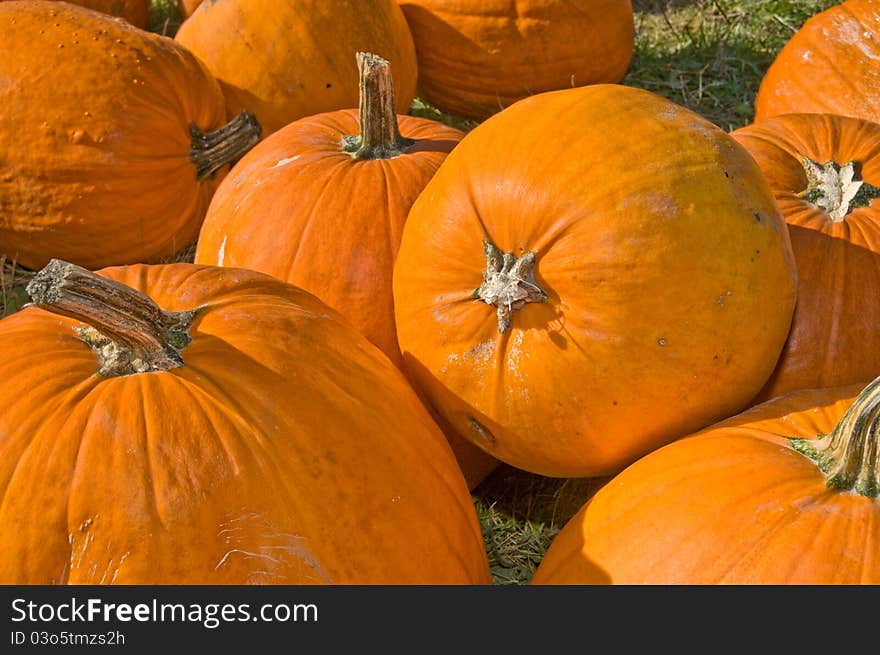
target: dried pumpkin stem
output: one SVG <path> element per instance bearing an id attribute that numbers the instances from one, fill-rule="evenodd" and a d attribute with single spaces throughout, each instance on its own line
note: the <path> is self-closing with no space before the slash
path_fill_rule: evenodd
<path id="1" fill-rule="evenodd" d="M 164 371 L 184 365 L 180 350 L 191 340 L 187 333 L 197 311 L 171 312 L 161 309 L 152 299 L 130 287 L 68 262 L 53 259 L 31 279 L 26 288 L 33 305 L 54 313 L 74 319 L 89 326 L 77 330 L 83 340 L 97 352 L 101 361 L 100 374 L 106 376 L 116 376 L 153 371 Z"/>
<path id="2" fill-rule="evenodd" d="M 802 163 L 807 179 L 807 188 L 798 195 L 828 213 L 833 222 L 842 222 L 853 208 L 868 206 L 871 200 L 880 197 L 880 188 L 868 184 L 861 178 L 861 165 L 857 162 L 851 161 L 841 165 L 833 161 L 818 163 L 807 157 L 802 157 Z"/>
<path id="3" fill-rule="evenodd" d="M 389 62 L 383 58 L 371 53 L 358 52 L 356 55 L 359 72 L 359 115 L 361 134 L 344 136 L 342 143 L 343 149 L 357 159 L 386 159 L 396 157 L 414 144 L 414 140 L 401 136 L 396 111 L 392 79 Z"/>
<path id="4" fill-rule="evenodd" d="M 511 326 L 513 313 L 531 302 L 546 303 L 548 296 L 537 284 L 534 277 L 536 262 L 535 254 L 530 251 L 517 258 L 513 252 L 503 252 L 490 242 L 484 241 L 484 249 L 487 265 L 483 278 L 483 284 L 474 291 L 473 297 L 496 307 L 499 332 L 503 333 Z"/>
<path id="5" fill-rule="evenodd" d="M 190 125 L 191 146 L 188 155 L 196 168 L 196 180 L 201 181 L 209 177 L 226 164 L 234 163 L 252 148 L 261 139 L 262 129 L 255 116 L 247 110 L 243 110 L 238 116 L 224 126 L 212 132 L 204 132 L 194 124 Z"/>
<path id="6" fill-rule="evenodd" d="M 880 377 L 866 387 L 845 413 L 832 432 L 816 440 L 791 439 L 794 449 L 816 462 L 827 478 L 829 487 L 852 491 L 871 498 L 880 496 Z"/>

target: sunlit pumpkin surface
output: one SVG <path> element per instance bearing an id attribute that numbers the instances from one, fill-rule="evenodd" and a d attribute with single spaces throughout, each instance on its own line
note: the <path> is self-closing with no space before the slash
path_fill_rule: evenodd
<path id="1" fill-rule="evenodd" d="M 203 60 L 220 82 L 227 97 L 230 118 L 244 108 L 254 112 L 268 135 L 295 120 L 312 114 L 356 107 L 359 101 L 355 52 L 370 51 L 389 60 L 395 80 L 399 113 L 407 112 L 415 94 L 417 73 L 415 50 L 407 23 L 396 0 L 284 0 L 254 0 L 244 3 L 234 0 L 214 0 L 203 3 L 181 26 L 174 39 Z"/>
<path id="2" fill-rule="evenodd" d="M 0 23 L 3 27 L 0 53 L 0 252 L 35 271 L 55 256 L 90 268 L 135 262 L 154 262 L 172 255 L 194 241 L 211 196 L 226 170 L 199 182 L 190 156 L 192 124 L 204 131 L 216 130 L 227 123 L 223 95 L 215 79 L 193 55 L 174 42 L 112 18 L 67 3 L 36 0 L 0 2 Z"/>
<path id="3" fill-rule="evenodd" d="M 76 333 L 77 322 L 32 307 L 0 321 L 0 394 L 4 399 L 0 430 L 0 583 L 168 584 L 485 583 L 491 581 L 480 530 L 466 486 L 447 443 L 397 369 L 373 345 L 342 323 L 339 315 L 311 295 L 258 273 L 234 269 L 179 264 L 108 269 L 103 273 L 151 296 L 163 309 L 177 311 L 201 308 L 190 330 L 191 343 L 182 349 L 183 367 L 111 378 L 98 375 L 98 356 Z"/>
<path id="4" fill-rule="evenodd" d="M 831 113 L 880 122 L 880 104 L 876 101 L 880 88 L 880 4 L 873 0 L 847 0 L 809 18 L 797 32 L 786 42 L 765 74 L 755 98 L 755 118 L 759 120 L 788 113 Z"/>
<path id="5" fill-rule="evenodd" d="M 637 461 L 602 488 L 555 538 L 531 582 L 541 584 L 880 584 L 880 501 L 853 492 L 831 489 L 815 463 L 792 448 L 786 436 L 812 440 L 831 431 L 864 385 L 831 389 L 800 391 L 767 402 L 694 436 L 669 445 Z"/>
<path id="6" fill-rule="evenodd" d="M 509 107 L 469 132 L 443 163 L 410 211 L 394 273 L 394 298 L 399 341 L 407 367 L 438 408 L 460 432 L 503 461 L 535 473 L 561 477 L 593 476 L 616 472 L 641 455 L 673 439 L 741 410 L 768 379 L 787 335 L 794 305 L 796 273 L 788 234 L 769 187 L 751 156 L 727 134 L 692 112 L 647 91 L 616 85 L 596 85 L 533 96 Z M 541 290 L 547 298 L 515 307 L 514 296 L 492 303 L 478 293 L 487 270 L 486 242 L 517 258 L 534 256 L 534 280 L 515 281 L 521 293 Z M 498 312 L 510 314 L 510 327 L 504 331 Z"/>

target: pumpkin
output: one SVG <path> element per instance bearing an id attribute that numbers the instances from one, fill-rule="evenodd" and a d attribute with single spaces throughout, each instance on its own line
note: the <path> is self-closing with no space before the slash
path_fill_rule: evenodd
<path id="1" fill-rule="evenodd" d="M 577 3 L 561 0 L 399 0 L 411 30 L 417 54 L 419 95 L 443 110 L 473 119 L 483 119 L 518 100 L 535 93 L 603 82 L 621 82 L 629 67 L 634 47 L 634 17 L 630 0 L 598 0 Z"/>
<path id="2" fill-rule="evenodd" d="M 880 487 L 877 434 L 880 399 L 880 379 L 869 384 L 813 390 L 798 390 L 773 399 L 699 433 L 666 446 L 637 461 L 601 488 L 553 540 L 532 579 L 533 584 L 770 584 L 848 585 L 880 583 L 880 561 L 876 556 L 880 534 Z"/>
<path id="3" fill-rule="evenodd" d="M 72 4 L 77 5 L 116 17 L 122 18 L 139 28 L 146 29 L 149 23 L 150 13 L 150 0 L 67 0 Z M 1 3 L 11 0 L 0 0 Z"/>
<path id="4" fill-rule="evenodd" d="M 192 15 L 202 2 L 202 0 L 180 0 L 179 7 L 181 14 L 184 19 Z"/>
<path id="5" fill-rule="evenodd" d="M 193 55 L 171 40 L 134 27 L 122 21 L 72 5 L 44 0 L 16 0 L 0 3 L 0 23 L 13 26 L 0 42 L 0 78 L 8 81 L 0 86 L 0 253 L 34 270 L 56 257 L 90 268 L 127 263 L 160 261 L 194 242 L 212 195 L 229 166 L 259 139 L 259 124 L 246 112 L 227 124 L 222 93 L 215 79 Z M 46 38 L 33 38 L 42 31 Z"/>
<path id="6" fill-rule="evenodd" d="M 55 259 L 27 285 L 34 305 L 0 321 L 0 393 L 6 400 L 0 419 L 0 580 L 5 584 L 484 584 L 491 580 L 475 510 L 449 446 L 398 369 L 329 307 L 300 289 L 253 271 L 188 264 L 134 265 L 92 272 Z"/>
<path id="7" fill-rule="evenodd" d="M 797 389 L 841 386 L 870 381 L 880 369 L 880 338 L 875 327 L 880 321 L 880 308 L 866 300 L 880 295 L 880 206 L 873 201 L 880 195 L 880 125 L 860 119 L 827 114 L 788 114 L 757 122 L 731 133 L 751 154 L 763 171 L 787 222 L 799 274 L 797 304 L 790 333 L 775 371 L 756 400 L 763 400 Z"/>
<path id="8" fill-rule="evenodd" d="M 174 39 L 201 58 L 219 80 L 227 98 L 230 117 L 245 108 L 254 111 L 267 136 L 296 119 L 314 114 L 355 107 L 359 104 L 355 56 L 358 51 L 373 52 L 390 61 L 396 84 L 396 107 L 401 114 L 407 112 L 415 93 L 417 66 L 412 37 L 404 17 L 395 0 L 288 0 L 282 3 L 265 0 L 214 0 L 185 20 Z"/>
<path id="9" fill-rule="evenodd" d="M 406 216 L 413 202 L 463 133 L 430 119 L 396 114 L 390 62 L 374 54 L 358 53 L 361 95 L 359 108 L 325 113 L 297 120 L 271 135 L 245 155 L 215 193 L 200 232 L 195 253 L 195 263 L 241 267 L 264 272 L 311 292 L 333 307 L 400 366 L 402 362 L 396 337 L 392 292 L 393 266 Z M 498 463 L 466 441 L 458 445 L 466 461 L 475 460 L 477 470 L 468 476 L 471 487 L 487 472 L 482 464 Z"/>
<path id="10" fill-rule="evenodd" d="M 763 77 L 755 101 L 755 119 L 760 120 L 788 113 L 827 113 L 844 115 L 880 122 L 880 7 L 876 0 L 847 0 L 813 16 L 792 36 L 779 52 Z"/>
<path id="11" fill-rule="evenodd" d="M 741 410 L 769 378 L 789 330 L 796 294 L 796 269 L 785 224 L 762 172 L 744 148 L 718 127 L 685 108 L 645 90 L 618 85 L 594 85 L 531 96 L 494 115 L 468 133 L 445 160 L 410 209 L 392 279 L 398 339 L 408 371 L 431 402 L 460 433 L 510 465 L 553 478 L 608 475 L 662 444 Z"/>

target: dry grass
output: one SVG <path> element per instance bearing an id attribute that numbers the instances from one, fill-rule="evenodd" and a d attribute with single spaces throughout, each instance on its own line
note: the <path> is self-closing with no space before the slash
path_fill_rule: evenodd
<path id="1" fill-rule="evenodd" d="M 0 319 L 17 311 L 29 301 L 25 288 L 34 273 L 23 268 L 14 261 L 9 259 L 5 255 L 0 255 Z"/>

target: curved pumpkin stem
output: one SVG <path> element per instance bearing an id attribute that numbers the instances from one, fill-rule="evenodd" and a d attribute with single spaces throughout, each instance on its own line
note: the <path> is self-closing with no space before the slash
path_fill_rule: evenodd
<path id="1" fill-rule="evenodd" d="M 807 188 L 798 195 L 828 213 L 832 221 L 837 222 L 843 221 L 853 208 L 868 206 L 871 200 L 880 197 L 880 188 L 865 183 L 861 176 L 861 168 L 859 163 L 854 161 L 841 165 L 833 161 L 820 164 L 807 157 L 803 157 L 801 162 L 807 178 Z"/>
<path id="2" fill-rule="evenodd" d="M 98 275 L 86 269 L 64 261 L 53 259 L 31 279 L 26 288 L 33 305 L 56 314 L 72 318 L 90 326 L 77 330 L 81 338 L 97 352 L 101 361 L 100 374 L 106 376 L 118 376 L 144 372 L 169 370 L 184 365 L 180 350 L 191 341 L 187 333 L 197 311 L 171 312 L 161 309 L 152 299 L 130 287 Z"/>
<path id="3" fill-rule="evenodd" d="M 194 124 L 190 125 L 191 146 L 188 154 L 196 169 L 196 180 L 201 181 L 208 178 L 225 165 L 233 163 L 249 151 L 261 139 L 262 129 L 254 114 L 244 109 L 238 116 L 224 126 L 212 132 L 204 132 Z"/>
<path id="4" fill-rule="evenodd" d="M 868 385 L 844 414 L 832 432 L 816 440 L 791 439 L 794 449 L 816 462 L 827 478 L 829 487 L 852 491 L 871 498 L 880 496 L 880 377 Z"/>
<path id="5" fill-rule="evenodd" d="M 361 134 L 343 137 L 342 148 L 358 159 L 386 159 L 398 156 L 415 143 L 413 139 L 406 138 L 400 135 L 389 62 L 383 58 L 371 53 L 358 52 L 356 56 L 359 72 L 359 115 Z"/>

